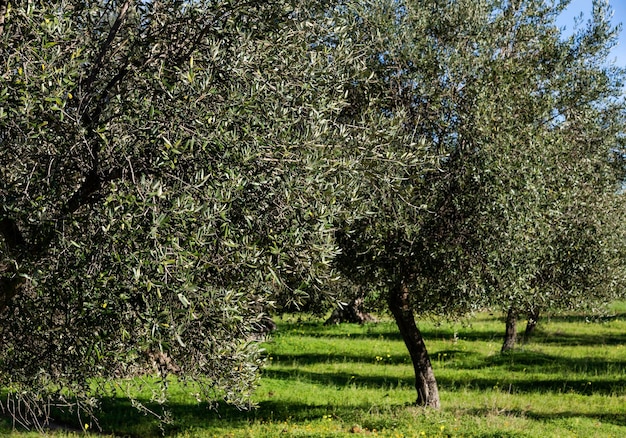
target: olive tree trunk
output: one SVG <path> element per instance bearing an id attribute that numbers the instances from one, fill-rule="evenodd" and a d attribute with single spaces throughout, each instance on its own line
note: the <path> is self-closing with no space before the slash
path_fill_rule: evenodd
<path id="1" fill-rule="evenodd" d="M 534 309 L 529 312 L 528 316 L 528 320 L 524 334 L 523 339 L 523 343 L 527 343 L 534 332 L 538 323 L 540 315 L 540 309 Z"/>
<path id="2" fill-rule="evenodd" d="M 407 286 L 402 283 L 390 291 L 388 302 L 389 307 L 394 317 L 405 344 L 409 352 L 413 364 L 415 375 L 415 385 L 417 392 L 417 397 L 416 404 L 420 406 L 431 407 L 436 409 L 440 408 L 440 399 L 436 380 L 425 344 L 422 335 L 415 322 L 414 315 L 409 302 L 409 294 Z"/>
<path id="3" fill-rule="evenodd" d="M 510 307 L 507 314 L 506 321 L 506 325 L 504 339 L 502 347 L 501 352 L 509 351 L 513 349 L 515 345 L 517 336 L 517 314 L 516 310 L 512 307 Z"/>
<path id="4" fill-rule="evenodd" d="M 364 324 L 370 322 L 376 322 L 376 318 L 363 310 L 363 306 L 365 298 L 365 293 L 361 293 L 347 304 L 337 306 L 329 318 L 325 321 L 325 325 L 330 325 L 344 323 L 353 323 Z"/>

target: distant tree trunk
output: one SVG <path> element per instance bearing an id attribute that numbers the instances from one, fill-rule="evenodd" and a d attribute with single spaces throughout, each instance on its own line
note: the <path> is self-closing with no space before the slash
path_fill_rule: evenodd
<path id="1" fill-rule="evenodd" d="M 343 323 L 345 322 L 363 324 L 367 322 L 375 322 L 376 320 L 373 316 L 363 311 L 363 304 L 365 296 L 363 292 L 359 296 L 353 299 L 346 305 L 337 306 L 329 318 L 325 321 L 325 325 L 330 325 Z"/>
<path id="2" fill-rule="evenodd" d="M 536 308 L 529 311 L 528 320 L 524 334 L 523 341 L 525 343 L 527 343 L 534 332 L 536 328 L 540 315 L 540 308 Z"/>
<path id="3" fill-rule="evenodd" d="M 414 315 L 409 302 L 409 292 L 407 287 L 404 283 L 400 283 L 397 287 L 390 291 L 388 302 L 389 307 L 394 317 L 405 344 L 409 352 L 414 367 L 415 377 L 415 385 L 417 392 L 417 397 L 416 404 L 420 406 L 432 407 L 436 409 L 440 408 L 440 399 L 436 380 L 425 344 L 422 335 L 415 322 Z"/>
<path id="4" fill-rule="evenodd" d="M 516 326 L 517 318 L 517 314 L 516 310 L 511 306 L 507 314 L 506 322 L 506 326 L 503 345 L 502 344 L 501 352 L 505 352 L 513 349 L 514 348 L 517 336 L 517 324 Z"/>

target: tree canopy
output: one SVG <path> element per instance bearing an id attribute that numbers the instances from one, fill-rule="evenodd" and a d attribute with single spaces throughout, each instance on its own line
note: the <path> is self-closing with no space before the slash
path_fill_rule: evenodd
<path id="1" fill-rule="evenodd" d="M 491 304 L 523 311 L 534 305 L 559 308 L 608 299 L 622 281 L 621 167 L 624 104 L 621 94 L 623 72 L 604 63 L 616 31 L 609 25 L 607 5 L 597 1 L 590 24 L 565 40 L 554 22 L 564 2 L 473 0 L 384 1 L 95 1 L 61 0 L 49 2 L 1 1 L 0 178 L 0 343 L 0 384 L 19 400 L 24 423 L 38 421 L 41 405 L 74 403 L 91 410 L 94 381 L 106 392 L 108 381 L 144 374 L 154 364 L 162 378 L 154 399 L 165 400 L 168 373 L 198 384 L 203 400 L 223 399 L 246 408 L 263 359 L 255 332 L 271 307 L 293 308 L 329 297 L 338 274 L 362 287 L 377 290 L 397 322 L 414 363 L 419 404 L 439 407 L 436 382 L 414 314 L 452 317 Z"/>
<path id="2" fill-rule="evenodd" d="M 316 76 L 298 6 L 286 2 L 128 1 L 56 1 L 35 6 L 32 2 L 7 2 L 2 33 L 2 90 L 0 96 L 0 227 L 1 260 L 0 303 L 2 310 L 0 384 L 20 399 L 21 412 L 13 412 L 26 423 L 40 418 L 39 404 L 81 403 L 81 409 L 91 409 L 93 379 L 99 382 L 143 373 L 154 362 L 163 377 L 173 372 L 198 384 L 203 400 L 223 399 L 246 408 L 262 360 L 254 333 L 273 300 L 300 303 L 329 272 L 328 265 L 336 250 L 330 231 L 330 203 L 319 203 L 319 181 L 310 175 L 316 155 L 302 152 L 327 143 L 326 114 L 334 112 L 341 99 L 320 101 L 315 87 L 325 87 L 325 75 Z M 163 401 L 166 382 L 164 378 L 154 397 Z"/>
<path id="3" fill-rule="evenodd" d="M 401 42 L 372 44 L 372 69 L 394 106 L 381 105 L 380 111 L 392 117 L 404 117 L 404 129 L 412 134 L 424 158 L 436 157 L 435 167 L 426 159 L 422 167 L 393 169 L 376 161 L 360 181 L 368 196 L 359 204 L 361 215 L 346 221 L 337 236 L 342 250 L 337 263 L 351 278 L 382 289 L 412 355 L 417 378 L 418 404 L 439 406 L 436 383 L 420 333 L 413 320 L 413 314 L 453 317 L 490 304 L 525 312 L 535 306 L 556 309 L 591 306 L 615 296 L 624 280 L 622 206 L 619 190 L 622 178 L 615 157 L 623 134 L 624 102 L 622 97 L 623 71 L 605 63 L 609 47 L 615 43 L 616 30 L 609 25 L 610 10 L 604 2 L 595 2 L 593 19 L 570 38 L 563 38 L 554 20 L 566 4 L 537 1 L 503 2 L 409 2 L 387 4 L 387 8 L 366 8 L 340 12 L 340 16 L 356 15 L 369 26 L 365 34 L 396 38 Z M 410 151 L 410 146 L 399 141 L 397 150 Z M 385 192 L 378 181 L 391 182 Z"/>

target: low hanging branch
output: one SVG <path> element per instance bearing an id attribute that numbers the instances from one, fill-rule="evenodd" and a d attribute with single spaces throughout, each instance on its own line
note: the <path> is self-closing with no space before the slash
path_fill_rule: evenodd
<path id="1" fill-rule="evenodd" d="M 7 13 L 8 7 L 8 0 L 0 0 L 0 36 L 2 36 L 4 29 L 5 17 Z"/>

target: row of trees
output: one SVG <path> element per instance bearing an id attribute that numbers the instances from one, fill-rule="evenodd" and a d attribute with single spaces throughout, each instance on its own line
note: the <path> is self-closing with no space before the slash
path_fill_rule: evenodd
<path id="1" fill-rule="evenodd" d="M 375 291 L 394 317 L 414 363 L 418 404 L 439 407 L 437 384 L 414 314 L 454 317 L 485 306 L 499 306 L 508 311 L 510 327 L 519 313 L 597 305 L 614 297 L 623 283 L 622 166 L 623 72 L 605 61 L 616 34 L 606 2 L 595 1 L 592 20 L 565 39 L 554 22 L 567 3 L 532 0 L 323 1 L 303 0 L 92 1 L 64 0 L 40 3 L 4 0 L 0 1 L 1 74 L 0 107 L 0 351 L 0 384 L 19 399 L 13 414 L 29 423 L 41 417 L 45 405 L 70 403 L 90 410 L 95 380 L 105 392 L 110 381 L 144 372 L 150 363 L 198 384 L 205 401 L 221 399 L 246 407 L 263 361 L 254 335 L 269 309 L 291 309 L 333 298 L 338 280 L 355 283 L 361 291 Z"/>

